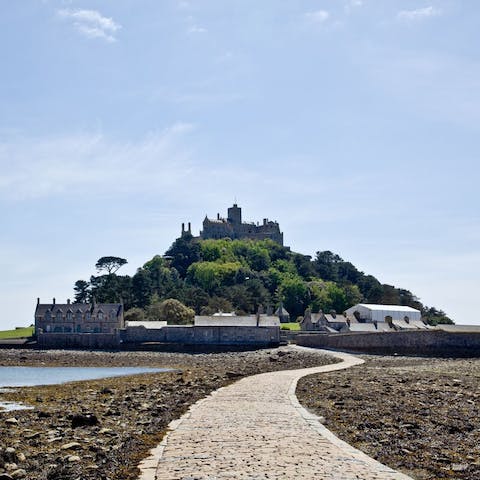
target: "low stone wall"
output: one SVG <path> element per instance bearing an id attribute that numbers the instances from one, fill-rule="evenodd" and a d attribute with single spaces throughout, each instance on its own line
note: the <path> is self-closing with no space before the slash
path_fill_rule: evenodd
<path id="1" fill-rule="evenodd" d="M 147 329 L 143 327 L 129 327 L 121 332 L 121 337 L 124 344 L 136 344 L 148 342 L 171 343 L 190 345 L 244 345 L 267 346 L 278 345 L 280 340 L 280 331 L 278 327 L 213 326 L 169 326 L 159 329 Z"/>
<path id="2" fill-rule="evenodd" d="M 384 354 L 424 355 L 437 356 L 472 357 L 480 356 L 480 333 L 449 332 L 433 331 L 413 331 L 391 332 L 334 334 L 317 333 L 300 334 L 295 337 L 295 343 L 302 346 L 318 348 L 327 348 L 367 353 Z"/>
<path id="3" fill-rule="evenodd" d="M 97 349 L 117 349 L 120 345 L 120 334 L 88 333 L 75 334 L 51 333 L 43 333 L 38 335 L 37 340 L 37 348 L 74 348 Z"/>

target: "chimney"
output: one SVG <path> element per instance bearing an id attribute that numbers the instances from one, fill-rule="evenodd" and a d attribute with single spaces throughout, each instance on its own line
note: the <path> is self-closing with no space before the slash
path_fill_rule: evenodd
<path id="1" fill-rule="evenodd" d="M 67 299 L 67 305 L 70 305 L 71 303 L 70 299 Z"/>
<path id="2" fill-rule="evenodd" d="M 188 233 L 191 234 L 191 222 L 188 222 Z"/>
<path id="3" fill-rule="evenodd" d="M 37 297 L 37 305 L 41 304 L 40 303 L 40 299 L 41 298 Z"/>
<path id="4" fill-rule="evenodd" d="M 263 221 L 263 225 L 266 225 L 267 223 L 267 218 L 264 218 Z"/>
<path id="5" fill-rule="evenodd" d="M 56 303 L 56 300 L 57 299 L 53 298 L 53 307 Z"/>
<path id="6" fill-rule="evenodd" d="M 186 224 L 182 223 L 182 237 L 185 232 L 185 225 Z"/>
<path id="7" fill-rule="evenodd" d="M 220 220 L 220 215 L 221 214 L 217 213 L 217 220 Z"/>

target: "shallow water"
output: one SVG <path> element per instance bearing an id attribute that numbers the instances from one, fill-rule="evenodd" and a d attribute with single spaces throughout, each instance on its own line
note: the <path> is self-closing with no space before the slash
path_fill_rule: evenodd
<path id="1" fill-rule="evenodd" d="M 153 373 L 170 371 L 173 369 L 165 368 L 133 367 L 12 367 L 0 367 L 0 388 L 5 387 L 10 387 L 33 386 L 58 384 L 73 381 L 90 380 L 103 378 L 146 373 Z"/>
<path id="2" fill-rule="evenodd" d="M 0 394 L 5 391 L 15 387 L 46 385 L 58 384 L 73 381 L 90 380 L 111 377 L 130 375 L 145 373 L 154 373 L 172 371 L 172 369 L 168 368 L 130 367 L 13 367 L 0 367 Z M 12 402 L 0 401 L 0 411 L 11 411 L 34 408 L 29 406 Z"/>

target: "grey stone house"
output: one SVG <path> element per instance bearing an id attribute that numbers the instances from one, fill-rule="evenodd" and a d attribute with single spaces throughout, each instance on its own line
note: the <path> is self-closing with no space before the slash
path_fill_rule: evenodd
<path id="1" fill-rule="evenodd" d="M 344 329 L 348 326 L 348 319 L 343 315 L 338 314 L 332 310 L 329 314 L 325 314 L 321 311 L 318 313 L 312 313 L 310 309 L 307 309 L 301 322 L 301 331 L 321 331 L 333 333 L 338 332 Z"/>
<path id="2" fill-rule="evenodd" d="M 94 347 L 113 347 L 118 345 L 120 341 L 120 330 L 125 327 L 122 303 L 102 304 L 93 303 L 89 304 L 77 303 L 72 304 L 69 299 L 66 304 L 57 304 L 54 298 L 51 304 L 42 304 L 38 298 L 35 313 L 35 330 L 39 346 L 48 347 L 63 346 Z"/>

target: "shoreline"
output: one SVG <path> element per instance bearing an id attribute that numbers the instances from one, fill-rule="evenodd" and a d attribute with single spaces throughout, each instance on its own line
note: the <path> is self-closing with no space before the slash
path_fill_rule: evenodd
<path id="1" fill-rule="evenodd" d="M 6 472 L 15 477 L 36 480 L 69 480 L 73 478 L 123 480 L 135 480 L 139 473 L 137 466 L 162 439 L 169 423 L 178 418 L 193 404 L 213 391 L 242 377 L 268 371 L 292 369 L 334 363 L 334 359 L 316 353 L 299 352 L 286 348 L 237 353 L 187 354 L 144 352 L 104 352 L 5 350 L 0 352 L 0 364 L 7 365 L 75 366 L 125 366 L 150 366 L 175 367 L 181 371 L 143 374 L 37 387 L 17 387 L 14 392 L 2 393 L 0 399 L 33 405 L 34 409 L 0 413 L 0 473 Z"/>
<path id="2" fill-rule="evenodd" d="M 392 468 L 420 480 L 450 479 L 455 480 L 477 480 L 480 476 L 480 431 L 477 427 L 480 414 L 480 359 L 451 359 L 404 357 L 361 356 L 366 362 L 362 366 L 321 376 L 315 375 L 301 379 L 298 384 L 296 394 L 303 407 L 325 418 L 324 425 L 342 440 Z"/>

